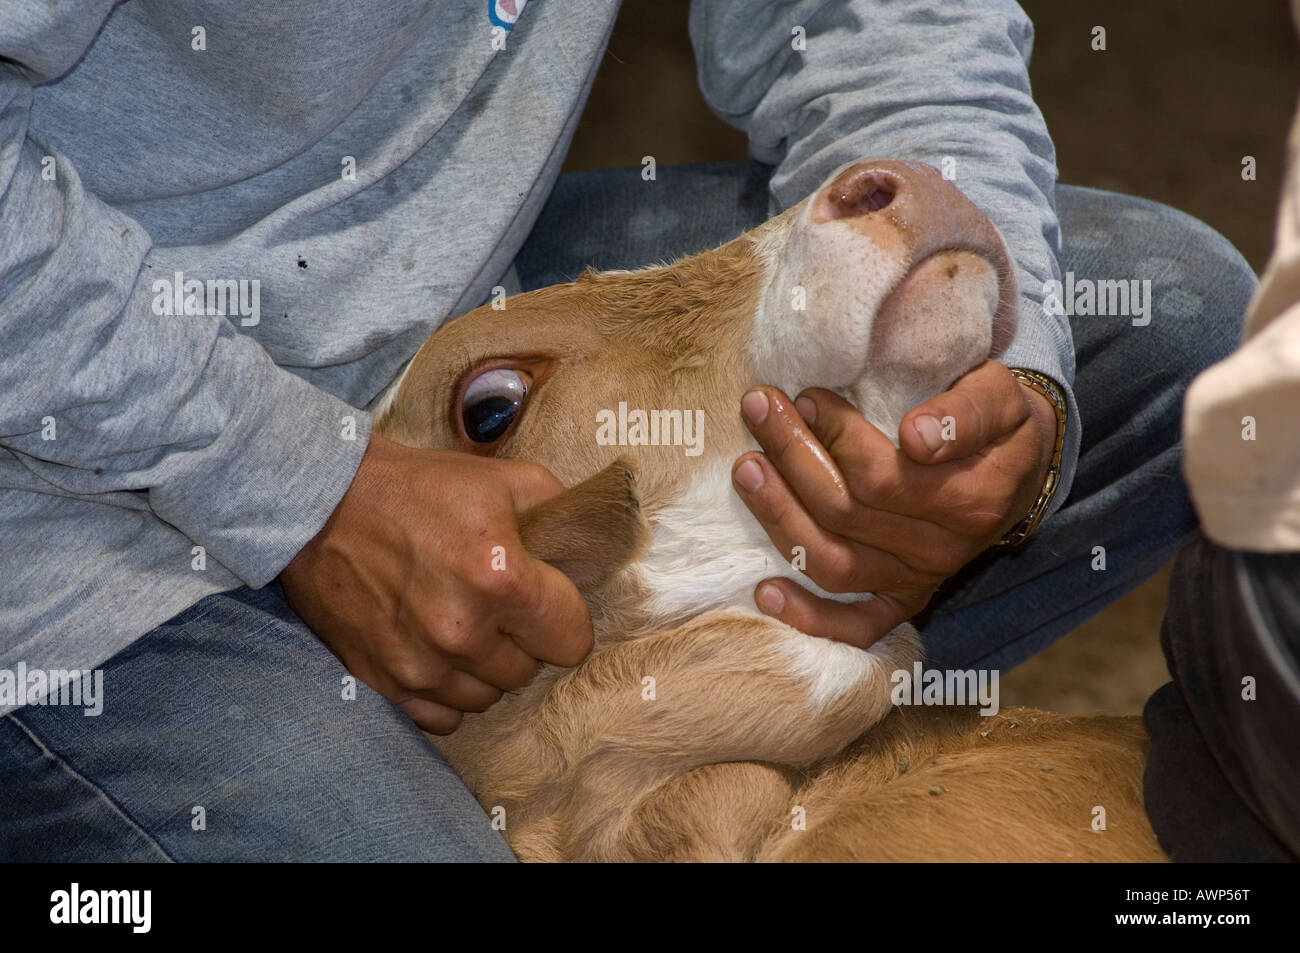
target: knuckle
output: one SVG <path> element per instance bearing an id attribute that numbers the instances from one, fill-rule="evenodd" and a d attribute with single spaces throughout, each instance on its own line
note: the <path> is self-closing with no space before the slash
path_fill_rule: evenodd
<path id="1" fill-rule="evenodd" d="M 863 418 L 857 420 L 838 426 L 835 431 L 829 434 L 823 446 L 842 474 L 851 484 L 856 473 L 872 471 L 878 444 L 888 439 Z"/>
<path id="2" fill-rule="evenodd" d="M 403 655 L 391 661 L 388 667 L 390 676 L 401 689 L 411 692 L 420 692 L 427 689 L 436 682 L 436 677 L 428 664 L 412 655 Z"/>
<path id="3" fill-rule="evenodd" d="M 858 514 L 859 505 L 854 497 L 841 487 L 837 492 L 826 495 L 815 502 L 817 521 L 825 528 L 838 532 L 847 524 L 852 523 Z"/>
<path id="4" fill-rule="evenodd" d="M 872 467 L 857 475 L 854 487 L 854 496 L 868 504 L 882 504 L 898 497 L 905 490 L 900 474 L 895 468 Z M 856 500 L 849 496 L 848 502 L 856 507 Z"/>
<path id="5" fill-rule="evenodd" d="M 558 480 L 548 468 L 541 464 L 534 461 L 517 461 L 523 475 L 527 480 L 540 486 L 553 487 L 559 487 Z"/>
<path id="6" fill-rule="evenodd" d="M 443 626 L 438 632 L 436 639 L 437 646 L 447 656 L 458 659 L 465 659 L 473 656 L 476 640 L 468 622 L 467 614 L 463 614 L 461 617 Z"/>
<path id="7" fill-rule="evenodd" d="M 490 571 L 481 583 L 483 594 L 490 600 L 496 602 L 513 602 L 525 597 L 527 587 L 524 575 L 517 567 L 520 560 L 527 557 L 519 549 L 506 555 L 506 569 Z"/>
<path id="8" fill-rule="evenodd" d="M 928 548 L 908 554 L 906 561 L 908 566 L 918 573 L 948 575 L 952 558 L 945 550 L 936 550 Z"/>
<path id="9" fill-rule="evenodd" d="M 851 428 L 853 422 L 846 422 L 836 408 L 828 408 L 823 411 L 819 411 L 818 426 L 821 443 L 832 458 L 839 459 L 847 452 L 855 449 L 856 444 L 855 435 Z"/>
<path id="10" fill-rule="evenodd" d="M 846 546 L 836 546 L 828 549 L 821 558 L 818 569 L 818 578 L 814 580 L 827 591 L 841 593 L 859 591 L 861 574 L 853 554 Z"/>

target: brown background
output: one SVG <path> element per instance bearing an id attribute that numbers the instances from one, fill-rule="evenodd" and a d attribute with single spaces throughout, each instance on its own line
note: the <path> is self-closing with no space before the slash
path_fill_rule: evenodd
<path id="1" fill-rule="evenodd" d="M 1228 5 L 1219 0 L 1022 0 L 1037 30 L 1031 72 L 1032 88 L 1056 143 L 1061 182 L 1125 192 L 1164 202 L 1200 218 L 1230 239 L 1258 271 L 1267 260 L 1283 168 L 1285 138 L 1300 87 L 1300 60 L 1286 3 L 1281 0 L 1252 0 Z M 687 30 L 688 0 L 626 0 L 565 167 L 566 171 L 639 164 L 642 156 L 653 155 L 659 164 L 745 158 L 745 137 L 712 116 L 699 93 Z M 1002 704 L 1031 704 L 1067 712 L 1138 711 L 1149 693 L 1167 679 L 1157 641 L 1168 576 L 1166 570 L 1033 660 L 1008 675 L 1002 683 Z M 1091 30 L 1096 24 L 1106 27 L 1107 51 L 1091 50 Z M 1247 154 L 1257 159 L 1257 180 L 1242 181 L 1240 163 Z"/>

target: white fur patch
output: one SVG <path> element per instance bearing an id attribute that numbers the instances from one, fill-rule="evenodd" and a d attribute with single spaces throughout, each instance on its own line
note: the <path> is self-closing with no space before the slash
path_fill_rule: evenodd
<path id="1" fill-rule="evenodd" d="M 872 653 L 844 643 L 809 636 L 794 632 L 789 640 L 788 648 L 793 673 L 809 682 L 811 705 L 819 710 L 829 705 L 865 680 L 878 674 L 883 665 Z"/>
<path id="2" fill-rule="evenodd" d="M 920 657 L 919 638 L 913 626 L 904 624 L 891 632 L 866 651 L 847 644 L 805 635 L 794 630 L 788 645 L 793 671 L 810 683 L 811 703 L 820 711 L 868 679 L 879 683 L 882 694 L 888 694 L 891 674 L 898 669 L 910 670 L 911 663 Z"/>
<path id="3" fill-rule="evenodd" d="M 868 596 L 826 592 L 784 559 L 733 489 L 729 461 L 721 461 L 704 470 L 676 501 L 649 515 L 651 542 L 646 554 L 634 568 L 648 593 L 646 609 L 665 622 L 688 618 L 710 610 L 728 608 L 763 617 L 753 602 L 754 587 L 765 578 L 786 577 L 825 598 L 843 602 L 857 602 Z M 869 651 L 789 630 L 791 673 L 808 681 L 812 705 L 821 709 L 868 678 L 881 674 L 887 654 L 890 666 L 909 666 L 916 655 L 914 632 L 909 625 L 896 630 Z M 904 627 L 912 632 L 911 644 L 895 637 Z"/>
<path id="4" fill-rule="evenodd" d="M 754 611 L 753 588 L 764 578 L 781 576 L 792 579 L 822 596 L 846 602 L 857 601 L 862 596 L 830 593 L 817 587 L 781 555 L 732 487 L 730 461 L 720 461 L 707 466 L 675 501 L 648 515 L 652 533 L 649 551 L 637 564 L 637 572 L 650 594 L 647 607 L 657 618 L 682 619 L 713 609 L 730 608 Z"/>

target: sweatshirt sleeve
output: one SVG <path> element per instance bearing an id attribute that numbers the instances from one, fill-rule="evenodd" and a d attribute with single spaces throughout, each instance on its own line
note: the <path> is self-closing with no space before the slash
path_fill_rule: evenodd
<path id="1" fill-rule="evenodd" d="M 8 0 L 0 25 L 0 350 L 0 446 L 15 455 L 52 493 L 91 497 L 126 490 L 144 494 L 153 515 L 178 529 L 251 587 L 267 584 L 321 527 L 351 483 L 370 434 L 371 417 L 275 365 L 262 348 L 221 315 L 157 315 L 147 257 L 153 243 L 140 225 L 87 192 L 69 161 L 28 129 L 33 85 L 56 78 L 74 66 L 113 7 L 112 0 L 55 5 Z"/>
<path id="2" fill-rule="evenodd" d="M 1073 389 L 1074 353 L 1068 318 L 1044 309 L 1045 283 L 1059 279 L 1059 227 L 1054 205 L 1055 155 L 1045 123 L 1031 96 L 1027 68 L 1032 46 L 1032 23 L 1013 0 L 799 0 L 795 3 L 749 0 L 692 0 L 690 26 L 702 93 L 717 116 L 748 134 L 751 157 L 775 167 L 770 187 L 774 212 L 799 202 L 840 165 L 865 156 L 920 160 L 940 169 L 997 224 L 1016 263 L 1020 300 L 1018 329 L 1001 362 L 1046 373 L 1066 391 L 1069 417 L 1062 458 L 1062 482 L 1050 509 L 1058 509 L 1069 492 L 1079 453 L 1081 430 Z"/>

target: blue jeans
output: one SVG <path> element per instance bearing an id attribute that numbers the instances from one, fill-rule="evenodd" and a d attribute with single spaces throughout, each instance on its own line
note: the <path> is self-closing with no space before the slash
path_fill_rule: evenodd
<path id="1" fill-rule="evenodd" d="M 358 682 L 355 700 L 343 700 L 344 668 L 295 615 L 275 585 L 211 596 L 137 641 L 103 666 L 106 703 L 98 718 L 74 708 L 27 707 L 0 719 L 0 859 L 135 860 L 508 860 L 512 853 L 470 794 L 416 727 L 384 699 Z M 1063 187 L 1056 193 L 1064 233 L 1063 268 L 1081 277 L 1151 278 L 1155 308 L 1149 327 L 1133 327 L 1126 318 L 1074 318 L 1078 362 L 1076 389 L 1083 420 L 1083 450 L 1073 488 L 1065 505 L 1020 553 L 985 557 L 946 585 L 922 621 L 928 654 L 937 665 L 1010 667 L 1031 655 L 1156 571 L 1196 525 L 1179 473 L 1179 420 L 1183 390 L 1192 376 L 1233 349 L 1255 276 L 1234 249 L 1211 229 L 1179 212 L 1141 199 Z M 766 219 L 766 169 L 754 164 L 730 163 L 661 168 L 657 183 L 642 182 L 637 168 L 564 175 L 515 263 L 525 290 L 572 279 L 586 266 L 628 268 L 712 247 Z M 1094 545 L 1107 550 L 1106 571 L 1091 570 Z"/>

